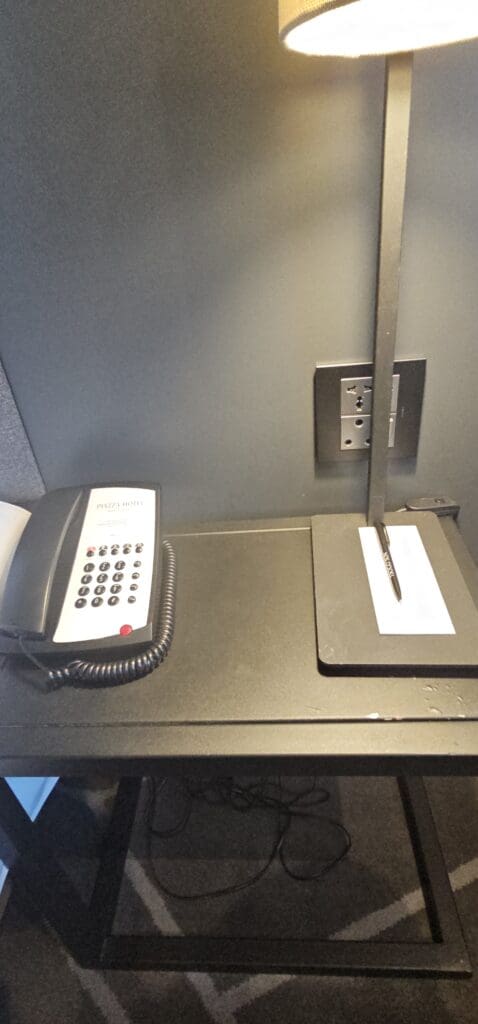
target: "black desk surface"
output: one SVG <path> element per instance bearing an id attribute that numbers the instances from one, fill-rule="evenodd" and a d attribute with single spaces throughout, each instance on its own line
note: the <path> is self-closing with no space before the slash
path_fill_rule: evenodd
<path id="1" fill-rule="evenodd" d="M 283 771 L 305 768 L 314 760 L 314 770 L 325 773 L 472 772 L 478 770 L 478 679 L 326 677 L 318 672 L 309 519 L 291 519 L 205 525 L 177 530 L 171 537 L 178 557 L 177 626 L 172 650 L 164 666 L 147 679 L 110 690 L 65 689 L 45 695 L 35 686 L 35 671 L 16 667 L 12 659 L 4 659 L 0 669 L 0 775 L 42 774 L 131 773 L 242 768 L 253 770 L 277 762 Z M 454 523 L 445 518 L 441 522 L 472 593 L 478 598 L 477 574 Z"/>

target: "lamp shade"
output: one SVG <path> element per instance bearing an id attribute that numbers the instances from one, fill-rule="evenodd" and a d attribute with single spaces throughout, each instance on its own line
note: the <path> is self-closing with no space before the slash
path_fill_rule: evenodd
<path id="1" fill-rule="evenodd" d="M 279 36 L 288 48 L 307 54 L 355 57 L 366 55 L 405 52 L 467 40 L 478 37 L 478 0 L 279 0 Z"/>

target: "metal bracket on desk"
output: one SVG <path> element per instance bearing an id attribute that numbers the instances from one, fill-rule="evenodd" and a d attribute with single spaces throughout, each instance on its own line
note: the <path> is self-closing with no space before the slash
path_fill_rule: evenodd
<path id="1" fill-rule="evenodd" d="M 451 977 L 469 977 L 472 972 L 459 918 L 424 785 L 421 779 L 399 779 L 398 784 L 425 902 L 432 940 L 420 942 L 383 942 L 324 940 L 302 940 L 195 936 L 113 935 L 112 931 L 127 852 L 141 786 L 141 778 L 126 778 L 119 784 L 90 905 L 84 903 L 4 780 L 0 780 L 0 824 L 18 851 L 18 857 L 12 875 L 23 884 L 39 909 L 68 949 L 83 967 L 101 969 L 217 971 L 367 975 Z"/>

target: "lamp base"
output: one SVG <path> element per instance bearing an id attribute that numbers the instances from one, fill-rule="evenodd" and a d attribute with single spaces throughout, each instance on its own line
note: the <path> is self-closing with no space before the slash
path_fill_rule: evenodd
<path id="1" fill-rule="evenodd" d="M 449 676 L 478 674 L 478 611 L 435 513 L 387 513 L 386 525 L 412 525 L 417 526 L 456 631 L 455 635 L 385 635 L 379 633 L 359 536 L 359 527 L 367 526 L 365 516 L 359 514 L 314 516 L 311 520 L 318 656 L 321 672 L 337 675 L 430 675 Z"/>

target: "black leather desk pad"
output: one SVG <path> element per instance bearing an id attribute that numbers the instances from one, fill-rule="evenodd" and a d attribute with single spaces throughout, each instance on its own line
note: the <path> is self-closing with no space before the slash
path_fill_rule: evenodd
<path id="1" fill-rule="evenodd" d="M 324 515 L 311 517 L 319 661 L 322 670 L 346 675 L 352 671 L 367 674 L 387 673 L 394 676 L 398 672 L 411 675 L 437 673 L 449 677 L 461 673 L 478 675 L 478 610 L 436 514 L 424 512 L 415 515 L 407 512 L 386 515 L 387 525 L 412 525 L 417 526 L 456 631 L 454 635 L 384 635 L 379 633 L 359 536 L 359 527 L 367 525 L 363 515 Z"/>

